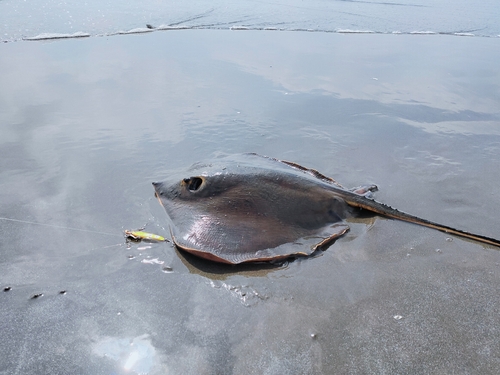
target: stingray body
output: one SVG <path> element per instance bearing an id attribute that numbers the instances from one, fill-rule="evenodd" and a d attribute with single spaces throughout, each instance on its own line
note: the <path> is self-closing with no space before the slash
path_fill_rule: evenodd
<path id="1" fill-rule="evenodd" d="M 308 255 L 319 249 L 324 249 L 350 229 L 343 220 L 363 210 L 433 228 L 442 231 L 500 247 L 499 240 L 458 230 L 404 213 L 370 198 L 370 191 L 377 187 L 352 191 L 344 188 L 334 180 L 312 169 L 305 168 L 297 164 L 253 154 L 243 154 L 219 158 L 209 163 L 197 163 L 181 175 L 172 175 L 167 181 L 153 183 L 157 197 L 166 210 L 170 220 L 170 229 L 173 241 L 178 248 L 213 261 L 234 264 L 246 262 L 283 259 L 291 256 Z"/>

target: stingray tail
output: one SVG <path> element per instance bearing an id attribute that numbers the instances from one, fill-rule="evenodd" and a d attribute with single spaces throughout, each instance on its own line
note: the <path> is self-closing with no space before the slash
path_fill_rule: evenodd
<path id="1" fill-rule="evenodd" d="M 344 198 L 350 206 L 355 207 L 379 214 L 387 217 L 404 221 L 431 228 L 453 235 L 474 240 L 483 243 L 495 246 L 500 248 L 500 240 L 456 229 L 424 219 L 411 215 L 393 208 L 385 204 L 348 192 Z"/>

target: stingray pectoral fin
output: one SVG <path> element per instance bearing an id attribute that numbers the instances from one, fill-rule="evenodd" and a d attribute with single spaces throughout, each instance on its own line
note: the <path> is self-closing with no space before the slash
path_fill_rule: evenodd
<path id="1" fill-rule="evenodd" d="M 320 250 L 324 250 L 328 248 L 336 239 L 342 236 L 350 230 L 348 229 L 350 229 L 348 225 L 342 222 L 343 223 L 337 223 L 331 226 L 330 228 L 334 230 L 332 234 L 331 234 L 327 237 L 323 239 L 313 247 L 313 251 Z"/>
<path id="2" fill-rule="evenodd" d="M 337 239 L 349 231 L 349 227 L 345 222 L 341 222 L 322 228 L 322 229 L 311 234 L 298 239 L 290 243 L 286 243 L 270 249 L 259 250 L 253 254 L 254 259 L 249 259 L 246 261 L 265 260 L 274 260 L 285 259 L 289 257 L 304 256 L 309 256 L 318 250 L 326 250 Z"/>
<path id="3" fill-rule="evenodd" d="M 173 242 L 179 249 L 190 253 L 202 258 L 221 263 L 233 264 L 237 264 L 249 262 L 260 262 L 280 260 L 291 257 L 304 256 L 308 256 L 319 250 L 325 250 L 338 238 L 349 231 L 349 226 L 345 222 L 340 222 L 310 231 L 302 237 L 290 242 L 283 243 L 277 246 L 250 251 L 239 251 L 236 249 L 225 249 L 221 251 L 209 248 L 205 250 L 201 248 L 195 248 L 179 241 L 172 235 Z M 257 236 L 259 232 L 255 232 Z"/>
<path id="4" fill-rule="evenodd" d="M 174 244 L 177 248 L 181 250 L 192 254 L 202 258 L 221 263 L 233 264 L 235 263 L 223 256 L 219 256 L 210 251 L 205 251 L 184 245 L 177 241 L 176 237 L 172 233 L 172 240 Z"/>
<path id="5" fill-rule="evenodd" d="M 264 260 L 274 260 L 285 259 L 289 257 L 304 256 L 308 256 L 319 250 L 325 250 L 338 238 L 345 234 L 349 230 L 349 226 L 344 222 L 339 222 L 313 231 L 309 234 L 292 242 L 283 244 L 276 247 L 257 251 L 253 255 L 256 259 L 250 259 L 247 261 Z"/>

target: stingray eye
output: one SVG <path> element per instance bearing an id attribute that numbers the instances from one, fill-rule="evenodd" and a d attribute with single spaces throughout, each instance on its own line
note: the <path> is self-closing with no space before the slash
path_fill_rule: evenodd
<path id="1" fill-rule="evenodd" d="M 194 192 L 198 190 L 199 189 L 203 182 L 202 178 L 196 177 L 192 177 L 190 178 L 184 179 L 185 184 L 186 183 L 188 191 Z"/>

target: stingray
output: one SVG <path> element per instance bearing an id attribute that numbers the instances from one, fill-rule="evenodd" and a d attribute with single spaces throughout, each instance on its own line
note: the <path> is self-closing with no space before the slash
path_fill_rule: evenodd
<path id="1" fill-rule="evenodd" d="M 166 181 L 153 183 L 156 196 L 167 212 L 172 240 L 178 248 L 203 258 L 222 263 L 237 264 L 247 262 L 270 261 L 299 256 L 308 256 L 319 250 L 324 250 L 350 229 L 344 219 L 358 215 L 365 211 L 436 229 L 443 232 L 500 247 L 500 240 L 466 232 L 413 216 L 372 199 L 372 193 L 377 190 L 375 184 L 349 190 L 330 178 L 313 169 L 303 167 L 295 163 L 253 154 L 243 154 L 218 158 L 208 163 L 198 163 L 179 175 L 173 175 Z"/>

